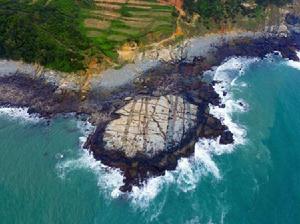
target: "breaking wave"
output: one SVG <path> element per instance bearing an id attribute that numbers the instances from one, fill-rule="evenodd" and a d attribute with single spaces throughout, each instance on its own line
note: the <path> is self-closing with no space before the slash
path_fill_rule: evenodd
<path id="1" fill-rule="evenodd" d="M 125 195 L 131 201 L 133 206 L 137 208 L 147 208 L 150 204 L 164 188 L 168 188 L 168 186 L 174 186 L 177 190 L 185 192 L 191 191 L 195 189 L 199 183 L 200 179 L 208 175 L 212 175 L 217 181 L 222 179 L 222 173 L 219 169 L 213 157 L 224 153 L 228 153 L 232 151 L 236 145 L 245 144 L 246 131 L 244 127 L 233 122 L 232 118 L 232 114 L 238 112 L 242 112 L 247 110 L 247 104 L 240 99 L 235 99 L 232 92 L 234 88 L 246 87 L 246 84 L 238 81 L 239 77 L 244 74 L 245 69 L 252 63 L 259 59 L 253 58 L 231 58 L 215 69 L 207 72 L 215 81 L 220 81 L 215 86 L 215 90 L 221 97 L 221 103 L 226 106 L 222 108 L 210 105 L 210 113 L 221 120 L 223 124 L 228 126 L 234 137 L 235 143 L 231 145 L 219 145 L 219 139 L 199 139 L 195 146 L 195 152 L 193 156 L 189 158 L 183 158 L 179 160 L 176 170 L 172 171 L 166 171 L 165 175 L 157 177 L 151 178 L 141 187 L 133 187 L 132 192 Z M 97 182 L 101 192 L 111 198 L 117 198 L 124 195 L 118 188 L 122 186 L 123 178 L 122 174 L 119 170 L 108 167 L 97 161 L 82 147 L 79 158 L 64 161 L 58 164 L 58 168 L 63 179 L 71 170 L 84 168 L 91 170 L 97 177 Z M 82 131 L 83 135 L 80 139 L 81 147 L 85 141 L 87 137 L 94 129 L 89 123 L 79 122 L 79 126 Z"/>
<path id="2" fill-rule="evenodd" d="M 220 120 L 225 125 L 226 125 L 233 134 L 235 144 L 233 145 L 214 145 L 213 148 L 217 148 L 214 150 L 214 154 L 220 154 L 232 151 L 235 145 L 244 144 L 246 139 L 246 131 L 244 127 L 237 123 L 233 122 L 232 117 L 233 113 L 239 112 L 243 112 L 247 111 L 248 106 L 246 102 L 243 101 L 243 99 L 235 99 L 233 92 L 247 86 L 245 83 L 237 81 L 241 77 L 252 63 L 258 62 L 260 60 L 257 58 L 231 58 L 224 63 L 213 71 L 212 70 L 213 80 L 217 82 L 214 87 L 215 91 L 221 96 L 221 104 L 225 105 L 225 107 L 222 107 L 210 105 L 210 113 Z"/>
<path id="3" fill-rule="evenodd" d="M 299 70 L 300 70 L 300 61 L 298 61 L 288 60 L 287 63 L 288 66 L 295 68 Z M 299 59 L 300 59 L 300 51 L 298 51 L 296 52 Z"/>
<path id="4" fill-rule="evenodd" d="M 0 116 L 15 120 L 19 120 L 23 122 L 26 122 L 35 123 L 39 122 L 43 119 L 37 114 L 29 114 L 28 112 L 28 108 L 24 107 L 0 107 Z"/>
<path id="5" fill-rule="evenodd" d="M 235 146 L 241 144 L 245 144 L 246 138 L 246 131 L 245 127 L 233 122 L 232 117 L 233 113 L 247 111 L 247 104 L 241 99 L 234 99 L 233 90 L 236 89 L 246 87 L 246 84 L 238 81 L 239 76 L 240 77 L 250 65 L 260 59 L 254 58 L 231 58 L 215 69 L 207 72 L 215 81 L 219 81 L 215 86 L 215 90 L 221 97 L 221 103 L 226 106 L 223 108 L 216 106 L 210 105 L 210 113 L 222 121 L 223 124 L 227 125 L 229 129 L 233 134 L 235 143 L 230 145 L 223 145 L 219 144 L 219 139 L 199 139 L 195 146 L 195 152 L 193 156 L 189 158 L 183 158 L 179 160 L 176 170 L 172 171 L 167 171 L 164 176 L 152 178 L 141 188 L 135 187 L 130 195 L 133 203 L 141 207 L 147 207 L 152 200 L 156 197 L 163 187 L 170 184 L 174 184 L 176 188 L 184 192 L 192 191 L 196 188 L 201 178 L 211 174 L 218 180 L 222 179 L 222 174 L 213 158 L 216 155 L 232 152 Z"/>
<path id="6" fill-rule="evenodd" d="M 123 181 L 123 177 L 120 171 L 106 166 L 99 161 L 96 161 L 92 155 L 85 149 L 83 147 L 86 141 L 88 136 L 96 129 L 89 122 L 79 121 L 78 120 L 77 125 L 82 134 L 83 135 L 79 138 L 80 148 L 79 154 L 77 158 L 69 159 L 61 162 L 57 164 L 57 168 L 59 173 L 59 176 L 63 179 L 71 172 L 75 170 L 82 169 L 87 169 L 91 171 L 96 175 L 97 179 L 97 183 L 99 187 L 103 190 L 106 195 L 113 198 L 117 198 L 120 194 L 119 187 L 122 186 Z"/>

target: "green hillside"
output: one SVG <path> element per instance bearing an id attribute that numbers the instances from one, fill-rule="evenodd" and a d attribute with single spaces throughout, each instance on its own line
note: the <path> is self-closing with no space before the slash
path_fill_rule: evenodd
<path id="1" fill-rule="evenodd" d="M 133 41 L 142 46 L 170 37 L 176 28 L 176 20 L 178 15 L 174 7 L 156 0 L 0 0 L 0 58 L 7 58 L 38 63 L 50 68 L 62 71 L 69 72 L 85 69 L 91 58 L 95 58 L 101 62 L 107 56 L 112 62 L 118 62 L 118 55 L 117 51 L 124 43 Z M 233 23 L 240 23 L 242 27 L 255 29 L 265 15 L 265 9 L 269 4 L 282 5 L 292 0 L 197 0 L 193 1 L 185 0 L 183 5 L 187 15 L 183 20 L 187 20 L 196 14 L 200 15 L 201 27 L 193 27 L 189 32 L 190 36 L 211 31 L 211 28 L 220 29 L 222 24 Z M 237 17 L 242 18 L 249 18 L 247 24 L 242 23 L 242 19 L 235 21 Z"/>
<path id="2" fill-rule="evenodd" d="M 174 7 L 164 5 L 152 0 L 137 1 L 127 0 L 76 0 L 0 0 L 0 57 L 18 60 L 22 59 L 26 62 L 36 62 L 51 68 L 67 72 L 75 71 L 85 69 L 86 62 L 89 58 L 94 57 L 100 59 L 105 56 L 117 61 L 117 49 L 123 44 L 128 41 L 133 41 L 144 44 L 148 42 L 155 41 L 165 38 L 175 30 L 175 25 L 176 16 Z"/>

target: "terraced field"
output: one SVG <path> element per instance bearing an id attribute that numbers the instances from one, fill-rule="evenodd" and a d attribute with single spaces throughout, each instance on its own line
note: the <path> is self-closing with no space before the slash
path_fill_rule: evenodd
<path id="1" fill-rule="evenodd" d="M 100 48 L 103 53 L 107 56 L 114 59 L 118 56 L 117 49 L 126 42 L 133 41 L 141 45 L 145 44 L 149 42 L 158 41 L 171 35 L 176 30 L 176 11 L 174 7 L 166 3 L 162 3 L 155 0 L 144 0 L 140 1 L 136 0 L 94 0 L 94 10 L 84 10 L 83 12 L 85 19 L 83 25 L 83 29 L 87 36 L 91 38 Z"/>

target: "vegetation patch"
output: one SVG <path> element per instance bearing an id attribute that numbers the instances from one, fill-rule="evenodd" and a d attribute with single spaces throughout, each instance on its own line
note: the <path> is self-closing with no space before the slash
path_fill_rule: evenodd
<path id="1" fill-rule="evenodd" d="M 184 3 L 184 10 L 190 15 L 196 13 L 200 15 L 202 21 L 208 29 L 211 23 L 216 23 L 220 24 L 223 22 L 234 22 L 239 15 L 250 18 L 259 18 L 262 14 L 265 7 L 271 4 L 280 5 L 286 4 L 292 2 L 292 0 L 201 0 L 189 1 L 185 0 Z"/>
<path id="2" fill-rule="evenodd" d="M 90 35 L 94 43 L 98 44 L 102 52 L 113 59 L 117 59 L 117 51 L 124 43 L 133 41 L 137 43 L 145 43 L 160 39 L 172 34 L 175 30 L 176 26 L 176 16 L 171 12 L 175 12 L 175 8 L 172 6 L 163 4 L 158 1 L 154 0 L 135 1 L 131 0 L 123 1 L 125 0 L 97 0 L 95 3 L 95 10 L 91 10 L 89 17 L 96 20 L 110 22 L 110 26 L 105 29 L 99 29 L 99 36 Z M 164 30 L 162 29 L 162 25 L 168 27 Z M 85 26 L 88 30 L 92 27 L 89 26 Z M 161 20 L 163 21 L 156 22 L 156 21 Z"/>
<path id="3" fill-rule="evenodd" d="M 85 19 L 84 23 L 87 28 L 103 29 L 107 29 L 110 25 L 110 22 L 108 21 L 96 19 L 88 18 L 90 19 Z"/>
<path id="4" fill-rule="evenodd" d="M 101 59 L 106 56 L 117 63 L 118 57 L 117 50 L 127 42 L 134 42 L 141 46 L 170 37 L 176 30 L 177 13 L 174 7 L 156 0 L 44 0 L 0 0 L 0 57 L 16 60 L 22 60 L 29 63 L 38 63 L 50 68 L 62 71 L 69 72 L 85 69 L 88 62 L 91 58 Z M 288 3 L 292 0 L 198 0 L 192 1 L 184 0 L 184 9 L 190 17 L 198 13 L 201 22 L 187 33 L 191 35 L 195 32 L 206 32 L 222 29 L 222 26 L 232 23 L 237 24 L 241 27 L 254 30 L 259 24 L 263 24 L 263 19 L 266 15 L 265 8 L 270 4 L 279 5 Z M 180 25 L 184 28 L 185 21 L 178 20 Z"/>
<path id="5" fill-rule="evenodd" d="M 0 0 L 0 57 L 5 58 L 10 58 L 16 60 L 23 60 L 26 62 L 37 62 L 48 67 L 68 72 L 84 68 L 83 62 L 85 55 L 84 51 L 90 47 L 90 41 L 79 32 L 79 25 L 80 21 L 79 6 L 69 0 L 61 1 L 53 1 L 46 5 L 46 1 L 38 1 L 34 4 L 30 1 L 22 1 Z"/>
<path id="6" fill-rule="evenodd" d="M 0 0 L 0 57 L 18 60 L 22 60 L 29 63 L 38 63 L 50 68 L 62 71 L 69 72 L 85 69 L 89 59 L 95 57 L 100 58 L 105 56 L 117 61 L 118 57 L 117 51 L 124 43 L 132 41 L 139 43 L 146 43 L 170 35 L 174 32 L 176 26 L 175 22 L 176 18 L 171 12 L 175 11 L 174 7 L 163 4 L 155 0 L 134 1 L 130 0 L 37 0 Z M 163 30 L 162 25 L 169 27 Z M 162 19 L 163 21 L 155 22 Z"/>

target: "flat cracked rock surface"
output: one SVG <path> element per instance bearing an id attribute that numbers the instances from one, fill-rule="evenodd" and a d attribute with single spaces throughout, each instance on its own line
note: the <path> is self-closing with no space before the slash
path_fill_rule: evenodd
<path id="1" fill-rule="evenodd" d="M 153 156 L 159 152 L 176 147 L 185 137 L 188 130 L 196 125 L 197 116 L 197 106 L 185 101 L 181 96 L 168 95 L 167 96 L 155 97 L 146 97 L 136 100 L 132 100 L 127 104 L 116 112 L 120 117 L 110 122 L 106 127 L 103 139 L 107 150 L 120 150 L 124 151 L 127 157 L 134 157 L 137 152 Z"/>

